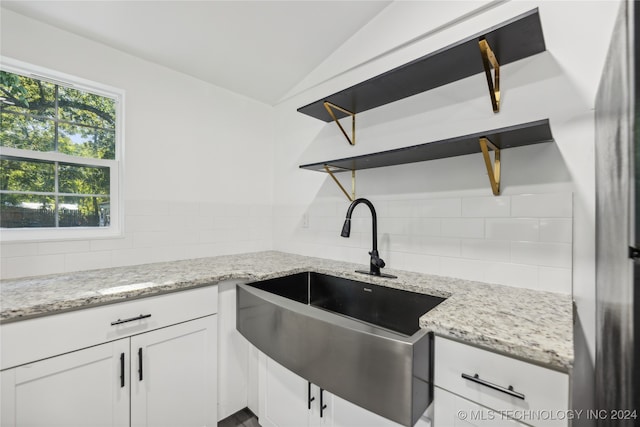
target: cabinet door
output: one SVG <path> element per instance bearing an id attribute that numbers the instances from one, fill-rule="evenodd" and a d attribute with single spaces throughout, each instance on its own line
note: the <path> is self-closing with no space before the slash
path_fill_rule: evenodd
<path id="1" fill-rule="evenodd" d="M 303 378 L 290 371 L 260 352 L 259 359 L 259 422 L 262 427 L 308 427 L 311 414 L 308 401 L 309 397 L 314 399 L 311 403 L 312 408 L 319 402 L 318 387 L 309 387 L 309 383 Z"/>
<path id="2" fill-rule="evenodd" d="M 168 427 L 217 426 L 217 373 L 217 316 L 208 316 L 203 318 L 190 321 L 131 337 L 131 426 Z"/>
<path id="3" fill-rule="evenodd" d="M 123 339 L 2 371 L 1 423 L 3 427 L 36 426 L 50 427 L 57 426 L 71 427 L 102 426 L 129 426 L 129 339 Z"/>
<path id="4" fill-rule="evenodd" d="M 525 425 L 509 418 L 503 413 L 491 410 L 440 388 L 434 387 L 434 420 L 433 427 L 526 427 Z"/>
<path id="5" fill-rule="evenodd" d="M 331 396 L 330 400 L 331 404 L 330 413 L 332 421 L 332 427 L 402 427 L 402 425 L 374 413 L 337 396 Z"/>

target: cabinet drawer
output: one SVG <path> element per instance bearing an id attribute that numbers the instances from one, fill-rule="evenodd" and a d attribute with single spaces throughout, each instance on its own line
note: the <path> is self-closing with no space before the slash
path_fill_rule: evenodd
<path id="1" fill-rule="evenodd" d="M 434 422 L 433 427 L 525 427 L 526 425 L 509 418 L 506 414 L 502 414 L 483 407 L 435 386 L 434 395 Z"/>
<path id="2" fill-rule="evenodd" d="M 115 303 L 0 325 L 0 340 L 1 370 L 114 340 L 197 318 L 217 313 L 218 302 L 217 286 L 208 286 L 199 288 Z M 124 322 L 111 325 L 119 320 Z"/>
<path id="3" fill-rule="evenodd" d="M 440 337 L 435 338 L 434 385 L 496 411 L 512 411 L 507 413 L 529 424 L 537 426 L 567 426 L 566 411 L 569 407 L 569 379 L 567 374 L 545 368 Z"/>

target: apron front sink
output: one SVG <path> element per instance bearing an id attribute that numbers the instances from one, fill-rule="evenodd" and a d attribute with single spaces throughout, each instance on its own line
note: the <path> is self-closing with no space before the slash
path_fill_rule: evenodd
<path id="1" fill-rule="evenodd" d="M 407 426 L 413 426 L 433 399 L 432 346 L 432 335 L 419 328 L 419 318 L 445 299 L 323 274 L 306 272 L 283 277 L 245 284 L 237 285 L 237 330 L 262 352 L 290 370 L 330 392 L 382 416 Z"/>

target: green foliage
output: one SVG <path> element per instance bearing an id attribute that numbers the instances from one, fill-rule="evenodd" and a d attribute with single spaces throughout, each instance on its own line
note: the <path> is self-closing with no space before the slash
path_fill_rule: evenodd
<path id="1" fill-rule="evenodd" d="M 0 71 L 0 110 L 0 146 L 45 152 L 54 151 L 78 157 L 105 159 L 115 159 L 115 133 L 116 117 L 115 100 L 106 97 L 7 72 Z M 2 158 L 0 174 L 0 190 L 55 193 L 54 180 L 56 169 L 59 176 L 59 193 L 95 195 L 91 197 L 74 197 L 70 203 L 77 205 L 81 212 L 78 220 L 70 221 L 69 225 L 97 225 L 100 208 L 104 211 L 105 201 L 108 206 L 109 184 L 109 169 L 105 168 L 62 164 Z M 36 199 L 43 200 L 43 209 L 52 209 L 44 205 L 50 201 L 51 197 L 16 194 L 4 193 L 0 205 L 3 215 L 7 209 Z M 60 211 L 61 225 L 63 216 Z M 65 197 L 60 197 L 60 204 Z"/>
<path id="2" fill-rule="evenodd" d="M 7 98 L 9 101 L 21 106 L 28 108 L 29 106 L 27 99 L 28 95 L 28 90 L 21 81 L 20 76 L 10 73 L 4 71 L 0 71 L 0 91 L 3 97 Z"/>

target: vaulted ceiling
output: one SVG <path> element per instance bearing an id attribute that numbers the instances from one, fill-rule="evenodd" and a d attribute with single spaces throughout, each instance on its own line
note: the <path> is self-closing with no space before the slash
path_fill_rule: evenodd
<path id="1" fill-rule="evenodd" d="M 268 104 L 276 104 L 284 95 L 334 51 L 388 5 L 391 1 L 221 1 L 215 0 L 193 1 L 11 1 L 3 0 L 2 7 L 52 25 L 150 61 L 184 73 Z"/>

